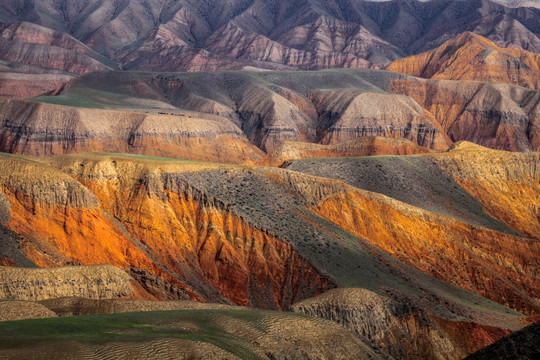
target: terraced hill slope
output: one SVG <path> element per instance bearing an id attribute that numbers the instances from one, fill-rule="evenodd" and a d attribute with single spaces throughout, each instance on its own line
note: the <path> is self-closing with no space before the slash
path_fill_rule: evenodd
<path id="1" fill-rule="evenodd" d="M 491 81 L 515 84 L 531 89 L 538 89 L 540 85 L 540 54 L 513 48 L 509 49 L 500 48 L 486 38 L 472 33 L 467 32 L 454 39 L 449 40 L 439 47 L 428 52 L 397 60 L 386 67 L 387 70 L 424 78 L 436 79 L 457 80 Z"/>

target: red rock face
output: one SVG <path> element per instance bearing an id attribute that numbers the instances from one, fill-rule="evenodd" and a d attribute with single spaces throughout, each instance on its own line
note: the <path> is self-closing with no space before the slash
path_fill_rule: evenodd
<path id="1" fill-rule="evenodd" d="M 394 351 L 436 359 L 445 348 L 463 356 L 521 326 L 521 318 L 506 308 L 458 287 L 462 287 L 529 314 L 537 314 L 538 281 L 533 275 L 538 263 L 533 254 L 539 252 L 537 239 L 495 230 L 418 208 L 383 195 L 358 189 L 341 182 L 282 169 L 203 163 L 132 156 L 89 154 L 27 159 L 7 155 L 0 157 L 0 223 L 23 237 L 17 241 L 26 256 L 39 266 L 48 267 L 71 264 L 112 264 L 127 269 L 135 281 L 130 288 L 132 297 L 165 299 L 178 298 L 234 303 L 268 309 L 287 309 L 293 304 L 339 286 L 368 288 L 386 303 L 391 299 L 401 311 L 388 316 L 372 309 L 369 316 L 382 317 L 383 322 L 360 322 L 372 336 L 382 326 L 385 332 L 372 338 L 395 347 Z M 429 173 L 428 163 L 439 163 L 437 178 L 456 173 L 455 181 L 471 191 L 485 187 L 494 194 L 482 204 L 494 217 L 506 223 L 504 215 L 514 213 L 525 219 L 534 213 L 518 204 L 506 212 L 497 211 L 496 197 L 512 197 L 503 184 L 514 182 L 532 183 L 528 193 L 521 192 L 524 203 L 533 203 L 538 195 L 534 162 L 535 154 L 517 154 L 485 150 L 469 153 L 472 149 L 463 144 L 448 153 L 420 155 L 402 158 L 407 163 L 418 159 L 427 161 L 415 167 Z M 507 225 L 525 235 L 537 230 L 525 221 Z M 484 170 L 489 173 L 508 173 L 509 179 L 485 176 L 478 157 L 493 165 Z M 352 317 L 351 310 L 338 304 L 326 312 Z M 16 264 L 2 246 L 3 264 Z M 485 178 L 476 189 L 466 181 L 477 177 Z M 396 160 L 400 157 L 382 157 L 377 159 Z"/>
<path id="2" fill-rule="evenodd" d="M 395 61 L 386 68 L 389 71 L 393 71 L 424 78 L 438 79 L 488 81 L 508 83 L 522 86 L 531 89 L 537 89 L 540 85 L 540 54 L 535 54 L 527 51 L 516 49 L 502 49 L 490 41 L 478 35 L 471 33 L 464 33 L 457 38 L 448 41 L 435 50 Z"/>
<path id="3" fill-rule="evenodd" d="M 171 287 L 178 289 L 178 295 L 202 301 L 209 300 L 228 299 L 236 304 L 278 309 L 286 307 L 294 301 L 317 294 L 335 286 L 335 282 L 319 272 L 288 245 L 275 237 L 248 224 L 231 212 L 206 203 L 190 193 L 165 192 L 163 197 L 156 193 L 150 193 L 141 183 L 130 178 L 126 171 L 141 171 L 137 168 L 125 163 L 118 167 L 120 178 L 112 179 L 109 175 L 102 178 L 79 176 L 87 187 L 82 187 L 71 178 L 58 171 L 45 170 L 40 173 L 48 191 L 38 194 L 13 178 L 3 178 L 0 190 L 12 205 L 10 209 L 11 217 L 6 227 L 26 237 L 20 248 L 33 262 L 42 267 L 62 266 L 72 262 L 83 264 L 110 264 L 124 268 L 137 268 L 161 278 L 162 289 L 147 288 L 143 278 L 142 284 L 135 287 L 140 297 L 149 297 L 148 291 L 158 298 L 163 296 L 172 297 L 165 290 Z M 20 163 L 12 160 L 2 160 L 3 170 L 18 168 L 16 173 L 39 170 L 40 165 Z M 12 264 L 8 258 L 2 264 Z M 102 168 L 106 172 L 114 169 Z"/>

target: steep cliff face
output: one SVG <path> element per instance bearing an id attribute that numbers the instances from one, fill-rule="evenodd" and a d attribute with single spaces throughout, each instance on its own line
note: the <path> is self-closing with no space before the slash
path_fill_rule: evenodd
<path id="1" fill-rule="evenodd" d="M 395 358 L 460 359 L 486 345 L 491 343 L 508 334 L 508 330 L 449 322 L 455 326 L 458 331 L 449 331 L 437 323 L 443 321 L 428 314 L 419 309 L 398 303 L 364 289 L 347 288 L 331 290 L 317 297 L 305 300 L 293 306 L 293 311 L 313 315 L 335 321 L 378 347 L 383 349 Z M 469 337 L 471 341 L 464 345 L 462 340 Z"/>
<path id="2" fill-rule="evenodd" d="M 23 235 L 22 250 L 37 264 L 45 267 L 63 265 L 72 261 L 84 264 L 108 263 L 124 268 L 133 267 L 145 270 L 166 280 L 162 287 L 173 285 L 180 290 L 179 296 L 187 295 L 195 299 L 229 299 L 239 304 L 270 308 L 283 308 L 297 299 L 308 297 L 335 286 L 333 281 L 322 275 L 288 245 L 265 232 L 251 226 L 203 193 L 194 189 L 180 177 L 160 175 L 159 162 L 157 168 L 127 159 L 93 160 L 82 162 L 68 158 L 69 173 L 82 181 L 86 187 L 69 176 L 41 165 L 9 158 L 3 160 L 1 165 L 5 170 L 0 189 L 10 201 L 12 216 L 6 227 Z M 201 165 L 179 162 L 165 163 L 160 166 L 177 170 L 199 171 Z M 161 291 L 148 285 L 144 277 L 135 276 L 143 288 L 159 297 Z M 33 183 L 22 173 L 28 173 L 40 178 L 39 182 Z"/>
<path id="3" fill-rule="evenodd" d="M 503 49 L 481 36 L 467 32 L 454 39 L 448 41 L 436 49 L 417 55 L 398 60 L 387 66 L 387 70 L 424 78 L 450 80 L 467 80 L 500 82 L 518 85 L 531 89 L 538 89 L 540 85 L 540 55 L 519 49 Z"/>
<path id="4" fill-rule="evenodd" d="M 519 151 L 537 150 L 540 143 L 539 131 L 540 127 L 538 92 L 503 84 L 484 83 L 463 81 L 403 80 L 395 80 L 390 85 L 390 92 L 408 95 L 434 116 L 441 125 L 452 141 L 469 141 L 492 148 Z"/>

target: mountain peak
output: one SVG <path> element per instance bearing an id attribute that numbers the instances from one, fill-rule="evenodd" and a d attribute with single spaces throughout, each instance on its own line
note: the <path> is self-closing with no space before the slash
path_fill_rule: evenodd
<path id="1" fill-rule="evenodd" d="M 508 49 L 499 47 L 490 40 L 471 32 L 465 32 L 457 37 L 447 41 L 436 49 L 420 54 L 397 60 L 388 66 L 387 70 L 425 78 L 452 80 L 467 80 L 500 82 L 518 85 L 532 89 L 538 89 L 540 85 L 540 55 L 516 48 Z"/>

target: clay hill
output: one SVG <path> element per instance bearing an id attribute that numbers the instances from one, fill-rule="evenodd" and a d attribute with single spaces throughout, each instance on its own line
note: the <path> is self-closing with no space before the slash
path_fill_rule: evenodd
<path id="1" fill-rule="evenodd" d="M 369 343 L 398 358 L 405 356 L 439 358 L 442 348 L 452 349 L 451 358 L 459 359 L 524 326 L 527 315 L 538 315 L 538 280 L 534 275 L 538 265 L 538 209 L 530 205 L 539 203 L 538 153 L 513 153 L 486 149 L 469 143 L 459 143 L 448 152 L 398 156 L 295 160 L 286 169 L 228 165 L 131 155 L 83 154 L 44 158 L 28 158 L 5 154 L 0 159 L 0 211 L 4 239 L 0 255 L 3 265 L 42 269 L 3 268 L 0 272 L 0 288 L 4 299 L 34 301 L 63 296 L 99 299 L 121 297 L 168 300 L 183 299 L 249 306 L 264 309 L 289 309 L 339 322 Z M 115 312 L 114 305 L 71 302 L 39 303 L 55 313 L 83 307 L 96 312 Z M 77 272 L 56 267 L 94 264 L 111 264 L 96 271 L 83 267 Z"/>
<path id="2" fill-rule="evenodd" d="M 0 4 L 0 21 L 6 27 L 18 26 L 22 22 L 38 25 L 63 34 L 58 36 L 77 40 L 126 69 L 152 71 L 198 71 L 252 67 L 270 69 L 316 69 L 350 67 L 380 67 L 404 56 L 432 49 L 468 30 L 487 37 L 501 47 L 517 47 L 533 52 L 540 52 L 539 26 L 540 8 L 523 3 L 518 6 L 485 0 L 462 1 L 446 0 L 429 1 L 399 0 L 381 2 L 350 0 L 315 1 L 299 0 L 276 0 L 270 1 L 248 0 L 211 0 L 203 2 L 196 0 L 167 1 L 149 0 L 110 1 L 106 0 L 72 1 L 68 4 L 52 0 L 32 0 L 22 1 L 2 0 Z M 20 57 L 25 52 L 27 59 L 38 58 L 44 53 L 50 53 L 50 61 L 57 64 L 69 59 L 74 67 L 87 69 L 107 63 L 93 56 L 73 58 L 71 44 L 45 41 L 37 45 L 8 44 L 11 56 Z M 37 30 L 25 25 L 21 32 L 28 34 Z"/>
<path id="3" fill-rule="evenodd" d="M 419 77 L 434 79 L 461 80 L 489 81 L 516 84 L 531 89 L 538 89 L 540 85 L 540 54 L 530 52 L 515 48 L 507 49 L 498 47 L 492 42 L 476 34 L 467 32 L 454 39 L 448 41 L 436 49 L 417 55 L 398 60 L 389 65 L 386 69 Z"/>
<path id="4" fill-rule="evenodd" d="M 219 162 L 258 163 L 285 141 L 332 145 L 368 136 L 403 138 L 411 141 L 410 147 L 419 146 L 436 151 L 445 150 L 454 142 L 466 140 L 491 148 L 518 151 L 538 150 L 540 146 L 538 107 L 539 91 L 508 84 L 485 82 L 422 79 L 386 71 L 357 69 L 344 69 L 313 72 L 227 72 L 181 73 L 93 72 L 76 79 L 51 96 L 42 96 L 29 101 L 0 99 L 0 151 L 38 156 L 97 151 L 129 153 Z M 391 154 L 405 154 L 419 151 L 407 150 L 392 150 Z"/>

